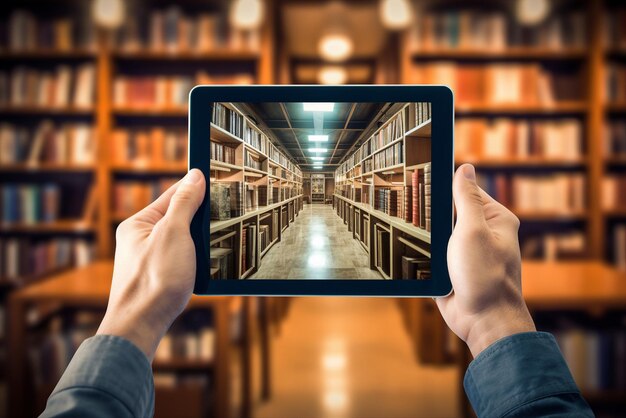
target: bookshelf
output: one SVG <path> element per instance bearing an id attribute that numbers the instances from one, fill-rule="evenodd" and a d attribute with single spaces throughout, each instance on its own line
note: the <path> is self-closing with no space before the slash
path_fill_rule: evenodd
<path id="1" fill-rule="evenodd" d="M 624 111 L 623 100 L 608 101 L 605 97 L 611 63 L 621 62 L 618 22 L 625 9 L 619 2 L 567 1 L 550 3 L 553 13 L 535 28 L 522 29 L 505 3 L 487 5 L 476 2 L 428 8 L 418 11 L 418 24 L 404 34 L 400 46 L 400 80 L 405 83 L 436 81 L 454 86 L 456 95 L 455 158 L 457 165 L 467 162 L 475 163 L 485 189 L 506 203 L 522 221 L 519 240 L 522 248 L 524 294 L 538 326 L 569 338 L 570 331 L 606 329 L 611 319 L 611 308 L 623 313 L 624 300 L 621 294 L 625 277 L 615 269 L 624 269 L 618 258 L 626 244 L 621 207 L 602 208 L 607 198 L 606 176 L 618 176 L 624 172 L 617 138 L 613 147 L 608 140 L 619 137 L 619 128 L 614 128 Z M 401 306 L 421 361 L 446 362 L 467 351 L 465 347 L 457 348 L 447 337 L 440 316 L 430 301 L 401 302 Z M 527 204 L 533 199 L 515 199 L 515 187 L 529 187 L 539 194 L 559 191 L 549 183 L 566 180 L 579 183 L 574 186 L 577 204 L 566 209 L 559 203 L 545 207 Z M 589 382 L 579 376 L 577 380 L 595 411 L 610 415 L 623 408 L 624 390 L 606 386 L 589 390 Z M 433 28 L 437 20 L 457 16 L 460 27 L 434 35 Z M 525 130 L 542 131 L 543 138 L 533 146 L 526 147 Z M 568 19 L 575 29 L 567 32 L 556 30 L 546 37 L 544 31 L 552 25 L 567 25 Z M 518 82 L 531 72 L 540 85 L 524 82 L 526 92 L 517 91 Z M 474 38 L 485 27 L 495 28 L 490 38 Z M 581 355 L 584 366 L 593 368 L 593 356 Z M 508 88 L 497 91 L 498 77 L 508 80 Z M 577 322 L 582 312 L 596 312 L 581 323 Z M 543 322 L 540 317 L 545 310 L 554 321 Z M 466 19 L 476 19 L 471 31 L 467 32 Z M 566 359 L 573 370 L 581 367 L 566 355 Z M 471 409 L 465 400 L 464 416 L 471 416 Z M 555 75 L 565 81 L 562 85 L 553 81 Z M 546 183 L 531 182 L 548 178 Z"/>
<path id="2" fill-rule="evenodd" d="M 15 68 L 37 71 L 41 79 L 51 76 L 66 77 L 66 67 L 71 74 L 69 90 L 73 90 L 74 77 L 93 69 L 87 88 L 77 89 L 91 92 L 93 96 L 89 103 L 68 93 L 68 100 L 57 103 L 30 96 L 0 98 L 0 130 L 8 123 L 14 129 L 28 127 L 31 140 L 44 122 L 61 131 L 66 126 L 88 126 L 91 131 L 88 142 L 93 145 L 92 161 L 53 161 L 46 158 L 5 160 L 7 144 L 0 144 L 0 185 L 17 181 L 32 185 L 53 184 L 58 186 L 63 199 L 80 210 L 70 211 L 62 204 L 54 220 L 46 222 L 0 222 L 0 250 L 46 253 L 68 252 L 72 255 L 64 265 L 50 265 L 48 270 L 27 271 L 22 277 L 0 277 L 0 320 L 18 316 L 9 314 L 8 299 L 16 289 L 77 266 L 88 264 L 97 259 L 110 260 L 113 254 L 115 228 L 120 222 L 152 199 L 160 189 L 186 173 L 186 133 L 187 127 L 186 86 L 195 83 L 271 83 L 274 75 L 273 13 L 269 13 L 258 31 L 242 34 L 229 30 L 209 38 L 196 37 L 203 45 L 184 44 L 184 34 L 178 33 L 176 45 L 144 37 L 126 26 L 115 32 L 99 30 L 93 22 L 77 12 L 89 12 L 83 7 L 54 10 L 54 6 L 35 9 L 26 3 L 22 9 L 7 5 L 2 27 L 20 27 L 20 37 L 3 36 L 0 47 L 0 83 L 9 82 Z M 217 31 L 218 21 L 226 19 L 211 5 L 188 2 L 178 6 L 157 2 L 143 2 L 134 6 L 140 19 L 128 19 L 140 25 L 155 25 L 155 14 L 166 15 L 169 23 L 193 20 L 209 31 Z M 195 405 L 199 394 L 180 385 L 166 390 L 157 390 L 157 404 L 166 405 L 168 399 L 188 399 Z M 214 370 L 201 362 L 184 362 L 174 367 L 157 363 L 159 370 L 182 376 Z M 177 101 L 154 102 L 143 100 L 146 91 L 163 88 L 163 83 L 177 86 Z M 53 31 L 51 37 L 37 36 L 38 29 L 57 21 L 68 22 L 77 38 Z M 115 195 L 122 195 L 120 185 L 135 195 L 129 201 L 119 200 Z M 69 306 L 68 292 L 59 292 L 57 304 Z M 76 279 L 88 282 L 89 274 L 82 269 Z M 44 311 L 46 304 L 37 298 L 33 307 Z M 3 351 L 11 340 L 2 334 L 0 341 Z M 244 404 L 243 416 L 250 415 L 251 404 Z M 164 33 L 164 28 L 153 27 L 150 34 Z M 26 396 L 29 392 L 23 387 L 15 396 Z M 200 391 L 205 407 L 207 395 Z M 178 140 L 168 140 L 173 131 Z M 1 373 L 0 380 L 5 383 L 6 373 Z M 16 386 L 8 385 L 12 396 Z M 33 335 L 33 329 L 28 329 L 28 339 Z M 209 315 L 212 308 L 201 308 Z M 138 78 L 140 87 L 131 84 Z M 228 330 L 229 323 L 218 325 Z M 265 376 L 265 386 L 269 386 L 269 378 Z M 3 371 L 7 365 L 3 360 L 1 367 Z M 119 78 L 127 83 L 120 86 Z"/>
<path id="3" fill-rule="evenodd" d="M 420 205 L 424 208 L 417 213 L 417 201 L 415 205 L 410 202 L 418 196 L 417 189 L 430 184 L 430 165 L 431 131 L 430 109 L 428 103 L 409 103 L 386 115 L 383 124 L 335 170 L 335 186 L 334 205 L 338 215 L 343 219 L 349 230 L 369 254 L 370 268 L 377 270 L 384 279 L 409 279 L 404 269 L 409 258 L 430 258 L 430 193 L 419 194 Z M 430 270 L 428 266 L 420 273 L 429 274 Z"/>
<path id="4" fill-rule="evenodd" d="M 274 141 L 233 103 L 219 103 L 214 107 L 210 133 L 212 158 L 211 163 L 211 212 L 210 233 L 216 237 L 210 244 L 211 248 L 212 277 L 216 279 L 229 278 L 246 279 L 258 270 L 262 258 L 282 236 L 283 231 L 293 222 L 303 206 L 302 173 L 296 164 L 291 161 L 274 145 Z"/>

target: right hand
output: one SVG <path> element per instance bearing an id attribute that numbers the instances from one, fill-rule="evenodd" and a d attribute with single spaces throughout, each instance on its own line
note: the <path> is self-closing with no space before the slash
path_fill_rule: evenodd
<path id="1" fill-rule="evenodd" d="M 439 310 L 451 330 L 468 345 L 474 357 L 497 340 L 516 333 L 536 331 L 533 321 L 523 299 L 521 289 L 521 260 L 518 238 L 519 220 L 513 213 L 492 198 L 477 185 L 474 167 L 465 163 L 456 172 L 453 183 L 453 193 L 457 215 L 457 222 L 449 242 L 447 255 L 448 267 L 454 291 L 450 296 L 436 299 Z"/>

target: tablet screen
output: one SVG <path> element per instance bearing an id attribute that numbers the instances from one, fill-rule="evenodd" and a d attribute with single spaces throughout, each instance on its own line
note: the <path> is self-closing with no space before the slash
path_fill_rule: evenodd
<path id="1" fill-rule="evenodd" d="M 210 134 L 210 280 L 273 279 L 297 280 L 302 279 L 427 280 L 431 279 L 431 103 L 321 103 L 273 102 L 235 103 L 217 102 L 212 104 Z"/>

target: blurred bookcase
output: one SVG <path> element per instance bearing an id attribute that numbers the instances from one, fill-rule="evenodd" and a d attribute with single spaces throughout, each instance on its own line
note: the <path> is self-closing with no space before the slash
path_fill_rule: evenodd
<path id="1" fill-rule="evenodd" d="M 617 2 L 576 1 L 550 2 L 551 14 L 542 24 L 526 28 L 516 21 L 513 2 L 432 3 L 417 11 L 416 24 L 402 36 L 400 51 L 400 79 L 405 83 L 433 83 L 450 85 L 455 93 L 455 161 L 457 166 L 468 161 L 476 166 L 481 186 L 512 210 L 521 219 L 520 242 L 525 266 L 536 263 L 543 267 L 531 270 L 537 274 L 558 275 L 571 270 L 571 260 L 584 260 L 574 268 L 590 272 L 598 262 L 607 262 L 622 271 L 626 257 L 623 202 L 624 148 L 623 106 L 624 84 L 624 6 Z M 575 372 L 582 369 L 603 373 L 593 366 L 603 354 L 587 349 L 604 343 L 608 350 L 622 351 L 624 302 L 599 310 L 582 292 L 575 307 L 560 309 L 558 299 L 541 307 L 550 310 L 551 321 L 544 321 L 545 315 L 536 315 L 538 327 L 555 332 L 577 381 L 598 414 L 613 417 L 623 406 L 626 388 L 616 376 Z M 444 338 L 434 351 L 419 341 L 433 338 L 432 313 L 437 311 L 430 301 L 400 301 L 406 324 L 415 341 L 418 357 L 439 362 L 454 358 L 435 354 L 454 351 L 454 344 L 446 343 Z M 623 360 L 614 358 L 616 368 L 624 368 Z"/>
<path id="2" fill-rule="evenodd" d="M 91 18 L 91 2 L 70 1 L 10 3 L 2 6 L 2 34 L 0 35 L 0 189 L 2 193 L 2 222 L 0 223 L 0 403 L 4 409 L 12 389 L 6 381 L 8 300 L 13 292 L 42 278 L 56 278 L 67 269 L 82 267 L 98 259 L 110 260 L 113 254 L 115 227 L 124 219 L 143 207 L 186 172 L 187 93 L 196 84 L 271 83 L 274 76 L 272 2 L 265 2 L 269 10 L 260 29 L 241 31 L 229 26 L 225 3 L 139 1 L 127 4 L 127 16 L 137 16 L 115 31 L 98 29 Z M 29 343 L 38 338 L 48 344 L 66 335 L 67 338 L 85 338 L 93 334 L 93 310 L 33 295 L 26 323 Z M 213 368 L 206 361 L 155 360 L 158 404 L 179 396 L 190 401 L 191 416 L 216 415 L 202 391 L 190 390 L 182 381 L 194 383 L 195 376 L 208 376 L 213 388 Z M 173 327 L 185 332 L 200 318 L 212 327 L 213 306 L 201 304 L 180 318 Z M 169 334 L 170 351 L 180 354 L 176 346 L 200 345 L 201 339 L 212 340 L 209 331 L 197 335 L 198 344 L 190 340 L 186 332 Z M 250 389 L 239 390 L 236 406 L 243 416 L 250 414 Z M 255 321 L 272 311 L 276 301 L 253 302 Z M 233 406 L 220 401 L 218 414 L 222 417 Z M 263 396 L 269 396 L 269 379 L 264 375 Z M 242 320 L 228 320 L 220 325 L 230 329 Z M 44 399 L 51 388 L 44 385 L 37 398 Z M 251 310 L 237 310 L 238 318 Z M 240 366 L 249 374 L 250 364 Z M 70 354 L 76 347 L 62 348 Z M 266 331 L 254 331 L 257 338 Z M 80 280 L 90 280 L 88 272 Z M 6 416 L 6 410 L 0 411 L 0 416 Z"/>

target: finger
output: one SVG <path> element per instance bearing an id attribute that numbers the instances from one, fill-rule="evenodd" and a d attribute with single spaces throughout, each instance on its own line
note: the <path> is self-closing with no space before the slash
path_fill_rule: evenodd
<path id="1" fill-rule="evenodd" d="M 179 222 L 189 225 L 194 215 L 204 198 L 206 185 L 203 173 L 197 169 L 192 169 L 181 181 L 172 197 L 165 216 L 172 219 L 172 221 Z"/>
<path id="2" fill-rule="evenodd" d="M 455 205 L 457 213 L 457 224 L 461 225 L 465 224 L 470 225 L 477 223 L 485 223 L 485 218 L 483 208 L 484 201 L 479 187 L 476 182 L 475 168 L 470 164 L 463 164 L 457 169 L 453 182 L 453 193 Z"/>
<path id="3" fill-rule="evenodd" d="M 152 203 L 134 215 L 131 219 L 142 221 L 153 223 L 153 224 L 159 221 L 166 213 L 172 197 L 181 183 L 179 180 L 178 182 L 171 186 Z"/>

